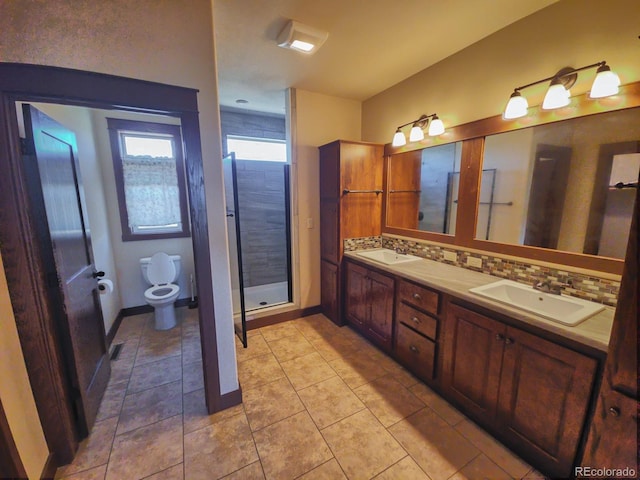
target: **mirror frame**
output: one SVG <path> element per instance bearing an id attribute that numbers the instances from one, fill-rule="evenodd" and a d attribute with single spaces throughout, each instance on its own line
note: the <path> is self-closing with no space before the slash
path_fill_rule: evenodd
<path id="1" fill-rule="evenodd" d="M 626 109 L 640 106 L 640 82 L 635 82 L 621 87 L 618 95 L 601 99 L 590 99 L 587 93 L 573 97 L 569 106 L 559 110 L 543 111 L 540 106 L 530 108 L 527 117 L 511 120 L 505 120 L 499 115 L 449 128 L 444 134 L 438 137 L 428 137 L 421 141 L 398 148 L 386 143 L 383 179 L 384 188 L 382 216 L 382 234 L 392 234 L 450 245 L 454 248 L 470 249 L 510 256 L 592 270 L 617 275 L 622 275 L 624 260 L 579 253 L 562 251 L 543 248 L 476 239 L 475 234 L 485 137 L 491 135 L 586 116 Z M 386 221 L 387 215 L 389 170 L 394 154 L 450 143 L 462 141 L 462 151 L 459 193 L 455 235 L 429 232 L 388 226 Z"/>

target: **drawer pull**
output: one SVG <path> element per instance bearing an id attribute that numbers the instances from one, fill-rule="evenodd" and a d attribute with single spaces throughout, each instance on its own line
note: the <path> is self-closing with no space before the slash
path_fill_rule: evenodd
<path id="1" fill-rule="evenodd" d="M 414 299 L 417 300 L 421 300 L 421 298 L 420 294 L 416 293 L 414 293 L 413 296 Z"/>
<path id="2" fill-rule="evenodd" d="M 413 316 L 411 319 L 411 321 L 412 321 L 417 324 L 421 323 L 420 322 L 420 321 L 417 317 Z"/>
<path id="3" fill-rule="evenodd" d="M 608 411 L 610 412 L 608 413 L 614 417 L 618 417 L 620 416 L 620 412 L 619 408 L 615 407 L 610 407 Z"/>
<path id="4" fill-rule="evenodd" d="M 419 352 L 419 349 L 413 345 L 412 344 L 409 348 L 411 352 L 412 352 L 416 354 L 420 353 Z"/>
<path id="5" fill-rule="evenodd" d="M 505 337 L 505 344 L 508 345 L 515 343 L 515 341 L 511 338 L 507 337 L 506 339 Z"/>
<path id="6" fill-rule="evenodd" d="M 503 335 L 499 333 L 497 335 L 496 333 L 495 339 L 498 341 L 503 341 L 504 339 L 504 335 Z"/>

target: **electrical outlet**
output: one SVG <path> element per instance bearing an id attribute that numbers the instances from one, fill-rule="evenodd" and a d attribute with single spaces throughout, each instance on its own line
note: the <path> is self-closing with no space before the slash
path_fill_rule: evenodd
<path id="1" fill-rule="evenodd" d="M 467 257 L 466 262 L 468 266 L 481 269 L 482 267 L 482 260 L 481 258 L 473 257 Z"/>
<path id="2" fill-rule="evenodd" d="M 307 229 L 313 229 L 314 225 L 313 218 L 310 217 L 306 219 L 306 225 Z"/>
<path id="3" fill-rule="evenodd" d="M 443 253 L 444 257 L 444 260 L 454 262 L 454 263 L 457 262 L 457 253 L 452 251 L 447 251 L 446 249 Z"/>

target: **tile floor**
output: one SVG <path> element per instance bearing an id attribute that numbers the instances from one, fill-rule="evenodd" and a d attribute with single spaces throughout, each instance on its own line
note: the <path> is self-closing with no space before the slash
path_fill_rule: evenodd
<path id="1" fill-rule="evenodd" d="M 73 463 L 59 469 L 55 478 L 103 480 L 169 479 L 305 479 L 461 480 L 466 479 L 539 479 L 544 477 L 479 428 L 421 382 L 346 326 L 340 329 L 322 315 L 311 316 L 249 332 L 249 349 L 238 348 L 238 369 L 243 392 L 243 404 L 209 416 L 205 412 L 197 310 L 178 309 L 179 326 L 169 331 L 154 332 L 152 314 L 124 318 L 113 344 L 124 343 L 119 358 L 112 362 L 112 376 L 91 435 L 83 443 Z"/>

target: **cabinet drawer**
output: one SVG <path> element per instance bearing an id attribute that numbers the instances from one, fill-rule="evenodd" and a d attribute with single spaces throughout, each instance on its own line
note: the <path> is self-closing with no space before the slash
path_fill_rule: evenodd
<path id="1" fill-rule="evenodd" d="M 429 339 L 415 332 L 401 323 L 398 323 L 396 334 L 396 356 L 405 366 L 419 377 L 423 379 L 433 379 L 434 373 L 435 351 L 435 343 Z"/>
<path id="2" fill-rule="evenodd" d="M 437 325 L 437 321 L 436 319 L 413 308 L 403 302 L 399 302 L 397 308 L 396 319 L 406 325 L 411 327 L 434 341 L 436 339 Z"/>
<path id="3" fill-rule="evenodd" d="M 439 294 L 436 292 L 429 289 L 407 281 L 401 280 L 399 286 L 399 300 L 405 302 L 430 313 L 437 315 L 439 311 Z"/>

